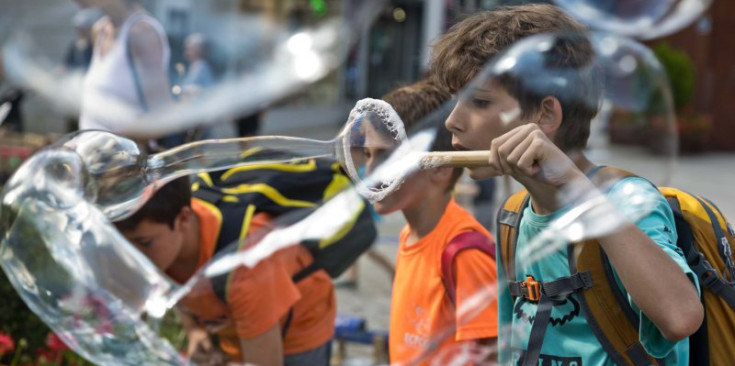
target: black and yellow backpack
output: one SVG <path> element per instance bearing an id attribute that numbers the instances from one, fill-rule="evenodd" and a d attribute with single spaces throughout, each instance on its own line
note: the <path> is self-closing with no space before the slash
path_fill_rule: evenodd
<path id="1" fill-rule="evenodd" d="M 542 283 L 529 278 L 515 278 L 515 247 L 523 209 L 528 205 L 529 197 L 527 191 L 521 190 L 507 199 L 498 214 L 499 242 L 499 257 L 513 297 L 522 296 L 532 301 L 538 301 L 542 294 L 549 296 L 560 288 L 576 292 L 585 318 L 605 350 L 618 365 L 649 365 L 662 364 L 661 360 L 652 359 L 645 351 L 639 341 L 638 327 L 639 319 L 613 280 L 612 269 L 605 254 L 596 240 L 590 240 L 580 243 L 581 250 L 573 250 L 580 245 L 569 245 L 567 258 L 572 276 Z M 731 250 L 735 240 L 735 233 L 721 211 L 710 201 L 675 188 L 658 187 L 667 200 L 674 214 L 678 236 L 677 246 L 682 250 L 690 267 L 698 278 L 702 292 L 701 298 L 705 311 L 705 319 L 699 330 L 690 337 L 690 365 L 732 365 L 735 361 L 735 266 Z M 591 180 L 605 182 L 632 176 L 632 173 L 604 166 Z M 526 354 L 538 355 L 544 338 L 534 340 L 533 329 Z M 533 326 L 544 321 L 540 305 Z"/>
<path id="2" fill-rule="evenodd" d="M 352 184 L 337 162 L 321 159 L 310 159 L 305 161 L 237 167 L 216 172 L 199 174 L 192 183 L 192 196 L 206 202 L 219 212 L 222 221 L 215 249 L 215 257 L 239 250 L 238 245 L 230 245 L 243 239 L 247 233 L 250 220 L 256 213 L 264 212 L 276 217 L 287 215 L 297 218 L 307 216 L 324 202 Z M 338 228 L 334 236 L 316 241 L 304 241 L 300 244 L 308 249 L 313 257 L 313 263 L 292 277 L 296 282 L 319 270 L 324 270 L 333 278 L 338 276 L 351 266 L 358 257 L 370 248 L 378 234 L 366 201 L 361 201 L 362 205 L 344 227 Z M 227 301 L 226 287 L 228 274 L 212 278 L 213 289 L 220 300 Z M 256 160 L 261 153 L 272 159 L 276 156 L 273 151 L 252 152 L 251 158 Z"/>

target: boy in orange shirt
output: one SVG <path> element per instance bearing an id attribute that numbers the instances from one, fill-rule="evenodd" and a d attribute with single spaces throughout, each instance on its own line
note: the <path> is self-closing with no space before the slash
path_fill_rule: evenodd
<path id="1" fill-rule="evenodd" d="M 294 280 L 294 276 L 312 264 L 312 256 L 306 248 L 300 245 L 294 245 L 279 251 L 260 262 L 253 268 L 239 267 L 219 283 L 225 286 L 224 298 L 215 289 L 218 279 L 201 281 L 178 305 L 188 337 L 188 356 L 199 356 L 205 364 L 217 364 L 210 334 L 217 334 L 219 347 L 229 361 L 260 365 L 328 365 L 336 311 L 336 302 L 332 282 L 328 274 L 319 270 L 300 280 Z M 122 234 L 157 266 L 178 283 L 183 283 L 215 256 L 218 238 L 226 229 L 223 223 L 223 213 L 212 203 L 193 197 L 188 178 L 180 178 L 165 185 L 134 215 L 115 224 Z M 238 232 L 251 234 L 268 225 L 273 217 L 269 213 L 256 211 Z"/>
<path id="2" fill-rule="evenodd" d="M 459 309 L 474 295 L 482 291 L 493 291 L 496 285 L 496 264 L 490 253 L 494 249 L 491 234 L 452 199 L 452 190 L 462 171 L 454 168 L 434 168 L 417 172 L 408 177 L 399 189 L 374 205 L 376 212 L 384 215 L 401 209 L 408 223 L 401 232 L 392 295 L 389 346 L 391 364 L 439 363 L 444 364 L 464 350 L 472 349 L 477 352 L 474 346 L 481 345 L 488 354 L 497 335 L 497 304 L 487 302 L 469 316 L 460 317 Z M 432 84 L 421 81 L 392 91 L 382 98 L 394 108 L 407 129 L 441 106 L 450 96 Z M 375 168 L 383 152 L 369 140 L 378 138 L 374 131 L 366 131 L 366 164 L 368 172 Z M 451 151 L 451 133 L 441 128 L 431 149 L 435 151 Z M 459 241 L 469 246 L 453 255 L 448 252 L 457 250 Z"/>

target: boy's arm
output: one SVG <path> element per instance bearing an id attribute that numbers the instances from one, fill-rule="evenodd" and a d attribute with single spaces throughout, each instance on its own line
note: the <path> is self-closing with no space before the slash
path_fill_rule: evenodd
<path id="1" fill-rule="evenodd" d="M 278 323 L 263 333 L 253 338 L 245 339 L 240 339 L 240 343 L 243 356 L 243 362 L 246 364 L 282 366 L 284 359 L 281 329 Z"/>
<path id="2" fill-rule="evenodd" d="M 656 326 L 667 340 L 678 341 L 694 333 L 699 327 L 703 319 L 703 310 L 696 288 L 676 263 L 656 243 L 633 224 L 628 222 L 613 232 L 599 238 L 600 243 L 632 299 L 641 310 Z M 596 188 L 566 155 L 534 124 L 526 124 L 492 141 L 490 164 L 504 174 L 510 174 L 525 186 L 531 195 L 535 209 L 541 213 L 554 211 L 563 206 L 562 193 L 578 194 L 588 192 L 596 192 Z"/>
<path id="3" fill-rule="evenodd" d="M 625 223 L 623 227 L 610 234 L 597 238 L 632 300 L 655 325 L 667 340 L 675 342 L 685 338 L 697 331 L 703 319 L 704 314 L 696 287 L 672 258 L 661 249 L 655 242 L 632 223 Z"/>

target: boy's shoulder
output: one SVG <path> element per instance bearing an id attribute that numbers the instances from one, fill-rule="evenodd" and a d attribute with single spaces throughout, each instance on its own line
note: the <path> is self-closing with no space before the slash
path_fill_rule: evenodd
<path id="1" fill-rule="evenodd" d="M 488 237 L 488 238 L 492 238 L 492 236 L 482 224 L 466 209 L 460 205 L 453 199 L 447 204 L 444 213 L 435 230 L 440 228 L 446 231 L 450 238 L 464 232 L 473 231 L 479 232 Z"/>

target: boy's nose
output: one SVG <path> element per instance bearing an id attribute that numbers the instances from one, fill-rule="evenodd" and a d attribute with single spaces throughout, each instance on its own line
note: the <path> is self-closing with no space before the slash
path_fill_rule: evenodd
<path id="1" fill-rule="evenodd" d="M 461 103 L 457 103 L 450 114 L 445 121 L 445 125 L 448 130 L 454 134 L 460 133 L 464 131 L 464 118 L 462 118 Z"/>

